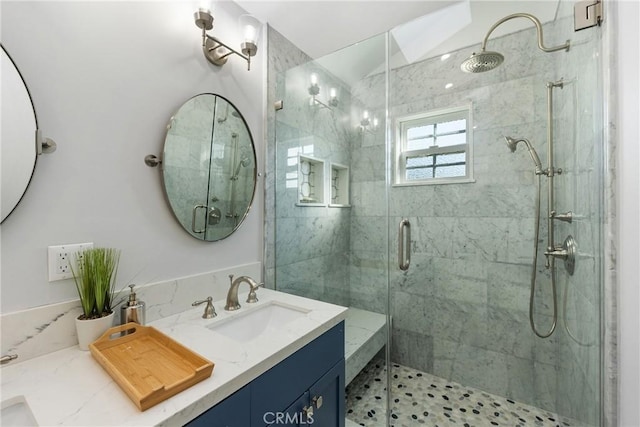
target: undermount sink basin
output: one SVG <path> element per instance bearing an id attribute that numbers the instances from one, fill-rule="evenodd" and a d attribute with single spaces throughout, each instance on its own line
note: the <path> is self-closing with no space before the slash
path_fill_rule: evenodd
<path id="1" fill-rule="evenodd" d="M 243 342 L 251 341 L 269 330 L 276 332 L 282 326 L 305 316 L 310 310 L 274 302 L 272 302 L 255 309 L 251 309 L 245 305 L 241 310 L 247 310 L 246 313 L 239 314 L 234 317 L 224 321 L 207 326 L 211 330 L 221 334 L 236 341 Z"/>
<path id="2" fill-rule="evenodd" d="M 23 396 L 17 396 L 12 398 L 2 401 L 0 409 L 0 425 L 5 426 L 37 426 L 37 423 L 26 400 Z"/>

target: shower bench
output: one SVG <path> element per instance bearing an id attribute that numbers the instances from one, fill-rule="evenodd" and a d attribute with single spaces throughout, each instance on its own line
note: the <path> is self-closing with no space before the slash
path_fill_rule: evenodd
<path id="1" fill-rule="evenodd" d="M 367 364 L 385 345 L 387 341 L 386 324 L 386 316 L 382 314 L 376 313 L 355 308 L 349 308 L 346 315 L 345 324 L 345 383 L 347 386 Z"/>

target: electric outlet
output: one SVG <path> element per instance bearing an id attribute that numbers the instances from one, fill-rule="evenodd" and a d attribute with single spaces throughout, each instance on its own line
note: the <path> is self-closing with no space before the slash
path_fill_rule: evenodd
<path id="1" fill-rule="evenodd" d="M 88 243 L 72 244 L 48 247 L 48 270 L 49 282 L 73 278 L 73 276 L 70 265 L 75 258 L 75 254 L 88 249 L 93 248 L 93 242 Z"/>

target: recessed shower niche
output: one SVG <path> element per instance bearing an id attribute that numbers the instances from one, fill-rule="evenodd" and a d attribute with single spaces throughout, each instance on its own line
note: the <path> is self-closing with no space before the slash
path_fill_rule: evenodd
<path id="1" fill-rule="evenodd" d="M 350 207 L 349 202 L 349 168 L 343 165 L 332 163 L 330 166 L 330 194 L 329 207 Z"/>
<path id="2" fill-rule="evenodd" d="M 325 206 L 324 181 L 324 161 L 319 159 L 299 154 L 298 161 L 298 206 Z"/>

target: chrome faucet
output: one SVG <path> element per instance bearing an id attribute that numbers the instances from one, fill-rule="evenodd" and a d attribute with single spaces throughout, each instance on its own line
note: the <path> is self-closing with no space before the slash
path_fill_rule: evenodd
<path id="1" fill-rule="evenodd" d="M 230 287 L 227 295 L 226 304 L 224 309 L 228 311 L 233 311 L 242 308 L 238 301 L 238 290 L 239 286 L 242 282 L 246 282 L 250 287 L 250 291 L 246 303 L 254 303 L 258 302 L 256 291 L 259 287 L 264 285 L 262 283 L 258 284 L 255 280 L 248 276 L 241 276 L 233 280 L 234 275 L 229 275 L 230 283 Z"/>

